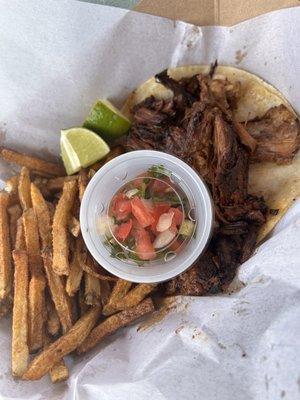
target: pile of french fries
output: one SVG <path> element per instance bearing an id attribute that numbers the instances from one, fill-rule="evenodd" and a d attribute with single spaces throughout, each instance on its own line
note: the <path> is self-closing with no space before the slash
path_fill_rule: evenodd
<path id="1" fill-rule="evenodd" d="M 69 373 L 63 357 L 73 352 L 84 353 L 98 344 L 102 339 L 154 310 L 153 300 L 149 296 L 155 289 L 157 285 L 145 284 L 134 285 L 130 282 L 118 279 L 105 272 L 88 253 L 80 234 L 79 213 L 80 203 L 89 180 L 103 163 L 98 163 L 88 169 L 81 170 L 78 175 L 66 176 L 62 166 L 6 149 L 0 149 L 0 157 L 7 161 L 21 166 L 21 172 L 7 180 L 5 189 L 0 194 L 0 317 L 7 316 L 12 310 L 12 375 L 27 380 L 37 380 L 49 373 L 52 382 L 67 380 Z M 115 147 L 104 162 L 122 153 L 122 148 Z"/>

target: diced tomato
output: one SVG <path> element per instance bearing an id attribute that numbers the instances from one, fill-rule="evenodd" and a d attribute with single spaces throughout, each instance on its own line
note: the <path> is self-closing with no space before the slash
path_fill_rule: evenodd
<path id="1" fill-rule="evenodd" d="M 156 204 L 153 209 L 153 214 L 154 220 L 152 224 L 151 225 L 151 229 L 153 233 L 157 235 L 158 233 L 156 229 L 157 224 L 159 219 L 162 214 L 168 212 L 170 208 L 170 205 L 166 203 L 159 203 L 161 204 Z"/>
<path id="2" fill-rule="evenodd" d="M 117 220 L 122 220 L 126 218 L 129 214 L 131 211 L 131 204 L 130 200 L 126 197 L 124 193 L 119 193 L 114 197 L 112 201 L 112 205 L 111 209 L 113 216 L 115 216 Z"/>
<path id="3" fill-rule="evenodd" d="M 156 179 L 151 182 L 151 192 L 154 194 L 162 194 L 167 192 L 170 190 L 170 186 L 165 182 L 161 180 L 157 179 Z"/>
<path id="4" fill-rule="evenodd" d="M 175 252 L 177 251 L 181 244 L 181 243 L 177 238 L 169 247 L 168 249 Z"/>
<path id="5" fill-rule="evenodd" d="M 116 228 L 115 233 L 116 238 L 124 242 L 130 233 L 133 224 L 132 219 L 129 219 L 127 222 L 123 223 Z"/>
<path id="6" fill-rule="evenodd" d="M 153 217 L 151 208 L 148 204 L 137 197 L 134 197 L 131 201 L 131 205 L 132 213 L 142 227 L 143 228 L 144 228 L 151 225 L 154 221 L 154 217 Z"/>
<path id="7" fill-rule="evenodd" d="M 160 215 L 169 211 L 170 209 L 170 205 L 167 203 L 158 203 L 160 204 L 155 204 L 154 208 L 154 212 L 159 214 Z"/>
<path id="8" fill-rule="evenodd" d="M 152 243 L 149 234 L 145 229 L 141 228 L 139 229 L 134 229 L 133 231 L 133 235 L 135 239 L 136 243 L 136 252 L 140 259 L 145 260 L 151 260 L 155 258 L 157 256 Z"/>
<path id="9" fill-rule="evenodd" d="M 174 212 L 173 220 L 176 226 L 180 226 L 182 224 L 183 220 L 183 215 L 182 211 L 178 208 L 172 208 L 174 207 L 170 208 L 171 209 L 169 210 Z"/>

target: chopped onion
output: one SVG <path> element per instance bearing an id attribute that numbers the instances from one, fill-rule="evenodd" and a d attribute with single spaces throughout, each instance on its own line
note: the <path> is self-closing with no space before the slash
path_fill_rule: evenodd
<path id="1" fill-rule="evenodd" d="M 166 246 L 175 238 L 176 234 L 175 232 L 172 232 L 168 229 L 164 231 L 158 234 L 158 235 L 155 239 L 153 244 L 155 249 L 159 249 L 164 247 Z"/>
<path id="2" fill-rule="evenodd" d="M 157 224 L 156 229 L 158 232 L 162 232 L 168 229 L 169 229 L 172 224 L 172 220 L 174 215 L 174 211 L 169 211 L 168 213 L 164 213 L 160 216 Z"/>
<path id="3" fill-rule="evenodd" d="M 133 189 L 132 189 L 126 192 L 125 194 L 127 198 L 131 198 L 135 196 L 135 195 L 139 193 L 139 189 L 135 188 Z"/>

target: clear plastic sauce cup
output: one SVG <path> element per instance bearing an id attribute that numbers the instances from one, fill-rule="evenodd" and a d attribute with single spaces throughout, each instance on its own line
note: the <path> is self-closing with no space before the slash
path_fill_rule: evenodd
<path id="1" fill-rule="evenodd" d="M 170 279 L 180 274 L 190 267 L 203 252 L 210 238 L 213 222 L 213 207 L 209 192 L 199 175 L 185 163 L 176 157 L 160 152 L 148 150 L 142 150 L 124 154 L 112 160 L 103 166 L 94 176 L 88 185 L 83 198 L 80 211 L 80 221 L 83 238 L 90 252 L 99 264 L 113 274 L 123 279 L 134 282 L 155 283 Z M 149 185 L 159 182 L 163 182 L 168 186 L 166 190 L 168 196 L 183 215 L 182 221 L 176 232 L 164 242 L 162 235 L 154 241 L 155 249 L 155 256 L 142 257 L 129 240 L 125 242 L 119 239 L 116 234 L 117 223 L 112 215 L 112 203 L 118 194 L 125 193 L 128 198 L 133 198 L 137 192 L 135 183 L 139 179 L 146 179 Z M 154 176 L 147 174 L 148 170 L 155 171 Z M 189 233 L 185 232 L 188 225 Z M 161 199 L 153 199 L 154 202 Z"/>

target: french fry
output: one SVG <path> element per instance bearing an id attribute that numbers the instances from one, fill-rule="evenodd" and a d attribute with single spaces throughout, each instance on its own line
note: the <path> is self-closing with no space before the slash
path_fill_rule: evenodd
<path id="1" fill-rule="evenodd" d="M 1 192 L 0 195 L 0 301 L 8 298 L 12 291 L 12 287 L 13 273 L 12 264 L 10 243 L 9 230 L 9 224 L 7 211 L 7 207 L 9 199 L 9 195 L 5 192 Z"/>
<path id="2" fill-rule="evenodd" d="M 20 217 L 17 222 L 17 228 L 15 242 L 15 250 L 26 250 L 26 246 L 25 239 L 24 230 L 23 219 L 24 218 Z"/>
<path id="3" fill-rule="evenodd" d="M 83 271 L 78 261 L 77 253 L 75 248 L 75 252 L 72 259 L 70 266 L 70 272 L 67 278 L 66 285 L 66 292 L 67 292 L 69 296 L 73 297 L 78 290 L 79 290 L 81 281 L 83 275 Z"/>
<path id="4" fill-rule="evenodd" d="M 22 214 L 22 210 L 18 203 L 8 208 L 9 219 L 10 231 L 10 239 L 11 247 L 14 248 L 15 246 L 16 237 L 17 233 L 17 222 L 19 218 L 20 218 Z"/>
<path id="5" fill-rule="evenodd" d="M 52 299 L 49 297 L 46 298 L 47 317 L 47 321 L 46 325 L 48 333 L 52 336 L 56 336 L 59 333 L 60 329 L 60 321 Z"/>
<path id="6" fill-rule="evenodd" d="M 26 380 L 35 380 L 39 379 L 52 369 L 51 368 L 60 361 L 63 357 L 76 349 L 86 338 L 96 323 L 99 317 L 101 311 L 101 307 L 94 307 L 78 320 L 70 330 L 54 342 L 37 356 L 33 360 L 30 364 L 27 370 L 23 375 L 22 378 Z"/>
<path id="7" fill-rule="evenodd" d="M 100 273 L 100 267 L 97 267 L 94 260 L 92 258 L 88 253 L 86 248 L 85 247 L 82 242 L 82 240 L 77 240 L 76 245 L 77 247 L 78 245 L 78 260 L 81 267 L 84 271 L 97 278 L 101 280 L 114 281 L 116 281 L 118 278 L 111 276 L 105 275 Z"/>
<path id="8" fill-rule="evenodd" d="M 80 224 L 78 219 L 72 215 L 70 215 L 68 222 L 68 229 L 69 231 L 74 237 L 78 237 L 80 233 Z"/>
<path id="9" fill-rule="evenodd" d="M 67 367 L 63 359 L 62 359 L 56 363 L 50 370 L 49 373 L 52 383 L 56 383 L 61 382 L 69 378 L 69 372 Z M 44 351 L 48 348 L 52 341 L 49 336 L 46 333 L 44 336 Z"/>
<path id="10" fill-rule="evenodd" d="M 69 257 L 68 234 L 67 228 L 70 209 L 71 209 L 74 201 L 77 188 L 77 181 L 70 181 L 64 183 L 63 193 L 57 205 L 54 216 L 53 221 L 52 233 L 53 245 L 53 268 L 55 272 L 59 275 L 68 275 L 70 269 L 68 257 Z"/>
<path id="11" fill-rule="evenodd" d="M 18 191 L 19 175 L 14 175 L 6 181 L 5 187 L 5 191 L 9 194 L 9 205 L 13 205 L 18 203 L 19 201 Z"/>
<path id="12" fill-rule="evenodd" d="M 51 218 L 49 209 L 48 205 L 43 196 L 41 192 L 37 187 L 37 186 L 32 183 L 31 186 L 31 198 L 34 212 L 36 216 L 39 234 L 41 239 L 42 249 L 50 248 L 52 244 L 51 227 Z"/>
<path id="13" fill-rule="evenodd" d="M 53 195 L 52 194 L 47 188 L 48 179 L 38 176 L 32 180 L 32 182 L 39 190 L 44 198 L 49 198 Z"/>
<path id="14" fill-rule="evenodd" d="M 30 187 L 30 177 L 29 170 L 25 167 L 24 166 L 21 170 L 18 187 L 18 190 L 19 200 L 23 210 L 25 211 L 30 208 L 31 208 L 32 204 L 31 202 Z"/>
<path id="15" fill-rule="evenodd" d="M 45 305 L 45 279 L 43 276 L 39 276 L 33 275 L 30 280 L 29 286 L 28 309 L 28 343 L 30 352 L 34 352 L 42 348 L 43 344 L 45 313 L 44 309 Z"/>
<path id="16" fill-rule="evenodd" d="M 29 265 L 31 274 L 36 276 L 43 275 L 40 253 L 40 246 L 39 239 L 38 224 L 36 216 L 32 207 L 23 212 L 23 219 L 25 242 L 29 260 Z"/>
<path id="17" fill-rule="evenodd" d="M 108 281 L 104 281 L 102 280 L 100 281 L 101 291 L 101 302 L 103 307 L 108 303 L 111 293 L 111 289 L 110 285 Z"/>
<path id="18" fill-rule="evenodd" d="M 101 303 L 101 288 L 99 279 L 98 279 L 91 275 L 85 272 L 84 274 L 85 290 L 85 303 L 88 305 L 99 306 Z"/>
<path id="19" fill-rule="evenodd" d="M 92 348 L 96 345 L 102 340 L 109 335 L 115 332 L 119 329 L 131 323 L 137 319 L 150 312 L 154 311 L 154 306 L 152 301 L 149 297 L 146 300 L 135 306 L 127 310 L 118 313 L 109 317 L 94 328 L 83 342 L 78 346 L 77 350 L 78 354 L 84 353 Z"/>
<path id="20" fill-rule="evenodd" d="M 79 173 L 78 180 L 79 192 L 79 196 L 80 202 L 81 202 L 86 188 L 88 183 L 88 174 L 87 169 L 81 169 Z"/>
<path id="21" fill-rule="evenodd" d="M 54 176 L 61 176 L 65 174 L 65 171 L 63 167 L 57 164 L 45 161 L 38 158 L 33 157 L 8 149 L 2 148 L 0 151 L 0 155 L 4 160 L 26 167 L 30 170 L 39 171 L 37 172 L 43 173 Z"/>
<path id="22" fill-rule="evenodd" d="M 89 180 L 92 179 L 93 175 L 94 176 L 96 172 L 95 170 L 91 168 L 90 170 L 89 168 L 88 174 L 88 178 Z"/>
<path id="23" fill-rule="evenodd" d="M 40 255 L 40 249 L 37 218 L 32 207 L 23 212 L 23 221 L 26 247 L 29 261 L 29 265 L 31 276 L 29 287 L 28 316 L 28 324 L 29 330 L 28 341 L 30 352 L 33 352 L 41 348 L 43 344 L 43 337 L 45 317 L 45 292 L 45 279 L 42 264 L 42 259 Z"/>
<path id="24" fill-rule="evenodd" d="M 126 296 L 116 302 L 115 306 L 115 310 L 118 310 L 116 311 L 127 309 L 134 306 L 138 304 L 149 294 L 157 287 L 157 284 L 150 284 L 142 283 L 144 284 L 139 284 L 132 289 L 132 290 L 128 292 Z"/>
<path id="25" fill-rule="evenodd" d="M 104 315 L 109 315 L 115 312 L 116 306 L 116 305 L 119 301 L 123 299 L 123 297 L 127 294 L 130 289 L 133 283 L 125 280 L 119 279 L 116 283 L 112 290 L 111 295 L 107 303 L 103 309 L 103 311 L 102 311 Z"/>
<path id="26" fill-rule="evenodd" d="M 22 376 L 28 367 L 29 355 L 29 351 L 27 343 L 28 332 L 27 323 L 27 314 L 28 282 L 28 273 L 29 275 L 28 266 L 28 258 L 26 252 L 18 250 L 13 252 L 13 257 L 15 266 L 14 279 L 14 299 L 13 310 L 12 333 L 12 374 L 18 377 Z"/>
<path id="27" fill-rule="evenodd" d="M 53 271 L 52 264 L 52 257 L 49 251 L 43 253 L 44 268 L 46 272 L 48 284 L 50 290 L 51 296 L 53 301 L 59 318 L 61 323 L 62 327 L 64 333 L 68 331 L 72 326 L 73 322 L 72 317 L 72 311 L 69 297 L 68 297 L 63 284 L 62 278 Z"/>
<path id="28" fill-rule="evenodd" d="M 69 371 L 63 359 L 62 359 L 56 363 L 50 370 L 49 372 L 52 383 L 56 383 L 64 381 L 68 379 L 69 375 Z"/>
<path id="29" fill-rule="evenodd" d="M 63 188 L 65 182 L 69 181 L 73 181 L 78 179 L 78 177 L 77 175 L 74 175 L 70 176 L 65 176 L 49 179 L 46 185 L 48 191 L 52 193 L 60 192 Z"/>

